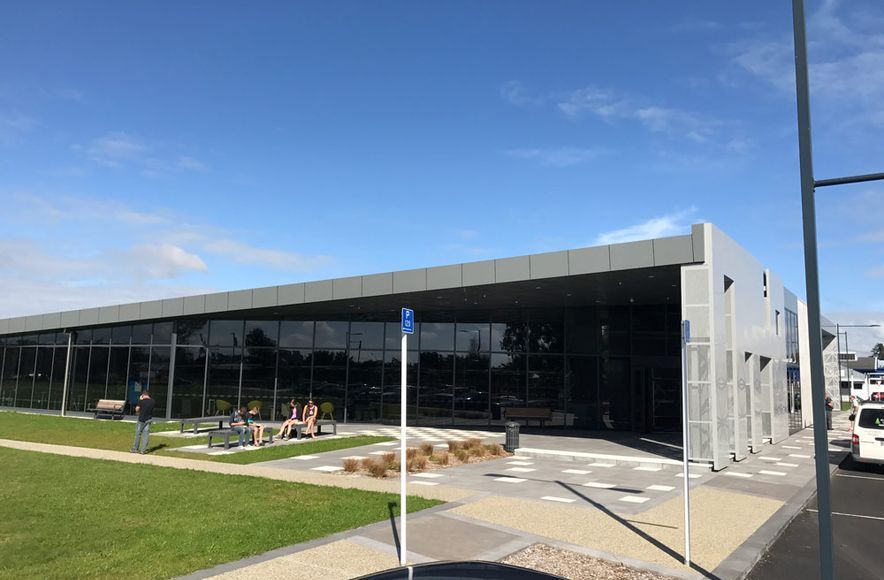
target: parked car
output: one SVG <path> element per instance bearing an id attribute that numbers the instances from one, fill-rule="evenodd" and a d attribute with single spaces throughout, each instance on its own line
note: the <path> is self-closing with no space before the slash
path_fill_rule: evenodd
<path id="1" fill-rule="evenodd" d="M 867 402 L 861 405 L 858 410 L 855 419 L 851 445 L 851 453 L 854 460 L 861 463 L 869 463 L 884 464 L 884 403 Z"/>

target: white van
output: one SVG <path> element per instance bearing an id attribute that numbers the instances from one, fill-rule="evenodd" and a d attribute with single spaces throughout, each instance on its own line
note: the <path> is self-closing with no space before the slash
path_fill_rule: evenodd
<path id="1" fill-rule="evenodd" d="M 859 462 L 884 464 L 884 403 L 877 403 L 867 402 L 860 406 L 855 419 L 851 447 L 851 452 L 854 460 Z"/>

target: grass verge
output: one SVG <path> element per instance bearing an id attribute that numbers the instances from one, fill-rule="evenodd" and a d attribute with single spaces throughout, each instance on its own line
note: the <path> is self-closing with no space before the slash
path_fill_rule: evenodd
<path id="1" fill-rule="evenodd" d="M 288 545 L 303 542 L 386 519 L 398 512 L 396 495 L 141 465 L 59 456 L 0 448 L 0 462 L 5 468 L 0 500 L 5 512 L 0 524 L 0 577 L 7 578 L 121 578 L 166 578 L 188 573 Z M 409 499 L 409 512 L 425 509 L 441 502 L 415 497 Z"/>
<path id="2" fill-rule="evenodd" d="M 266 445 L 260 449 L 226 455 L 211 455 L 169 450 L 163 450 L 160 454 L 182 458 L 206 460 L 234 464 L 248 464 L 313 454 L 375 444 L 394 440 L 394 438 L 379 436 L 355 436 L 336 439 L 320 439 L 303 443 L 282 445 Z"/>

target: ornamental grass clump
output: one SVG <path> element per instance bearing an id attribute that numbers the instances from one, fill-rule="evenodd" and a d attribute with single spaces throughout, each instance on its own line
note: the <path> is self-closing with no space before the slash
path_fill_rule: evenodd
<path id="1" fill-rule="evenodd" d="M 424 443 L 420 445 L 420 450 L 423 455 L 428 457 L 432 456 L 434 450 L 434 446 L 430 443 Z"/>
<path id="2" fill-rule="evenodd" d="M 441 466 L 445 466 L 449 465 L 450 461 L 450 456 L 448 451 L 442 451 L 432 455 L 429 459 L 434 462 Z"/>
<path id="3" fill-rule="evenodd" d="M 490 456 L 502 456 L 506 454 L 505 450 L 503 448 L 500 444 L 494 443 L 492 444 L 488 444 L 484 445 L 484 447 Z"/>
<path id="4" fill-rule="evenodd" d="M 450 440 L 447 442 L 448 446 L 448 450 L 451 452 L 455 452 L 463 447 L 463 442 L 454 440 Z"/>
<path id="5" fill-rule="evenodd" d="M 367 470 L 370 475 L 377 478 L 385 478 L 387 474 L 387 464 L 382 460 L 375 460 L 369 462 L 369 466 Z"/>
<path id="6" fill-rule="evenodd" d="M 350 473 L 354 473 L 358 471 L 360 464 L 359 460 L 354 458 L 347 458 L 343 460 L 343 467 L 345 472 Z"/>

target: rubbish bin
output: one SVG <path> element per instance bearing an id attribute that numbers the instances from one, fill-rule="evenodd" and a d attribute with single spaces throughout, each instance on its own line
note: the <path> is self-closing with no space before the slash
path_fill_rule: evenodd
<path id="1" fill-rule="evenodd" d="M 506 434 L 505 443 L 504 447 L 507 452 L 512 453 L 519 447 L 519 429 L 520 425 L 516 422 L 510 421 L 505 424 Z"/>

